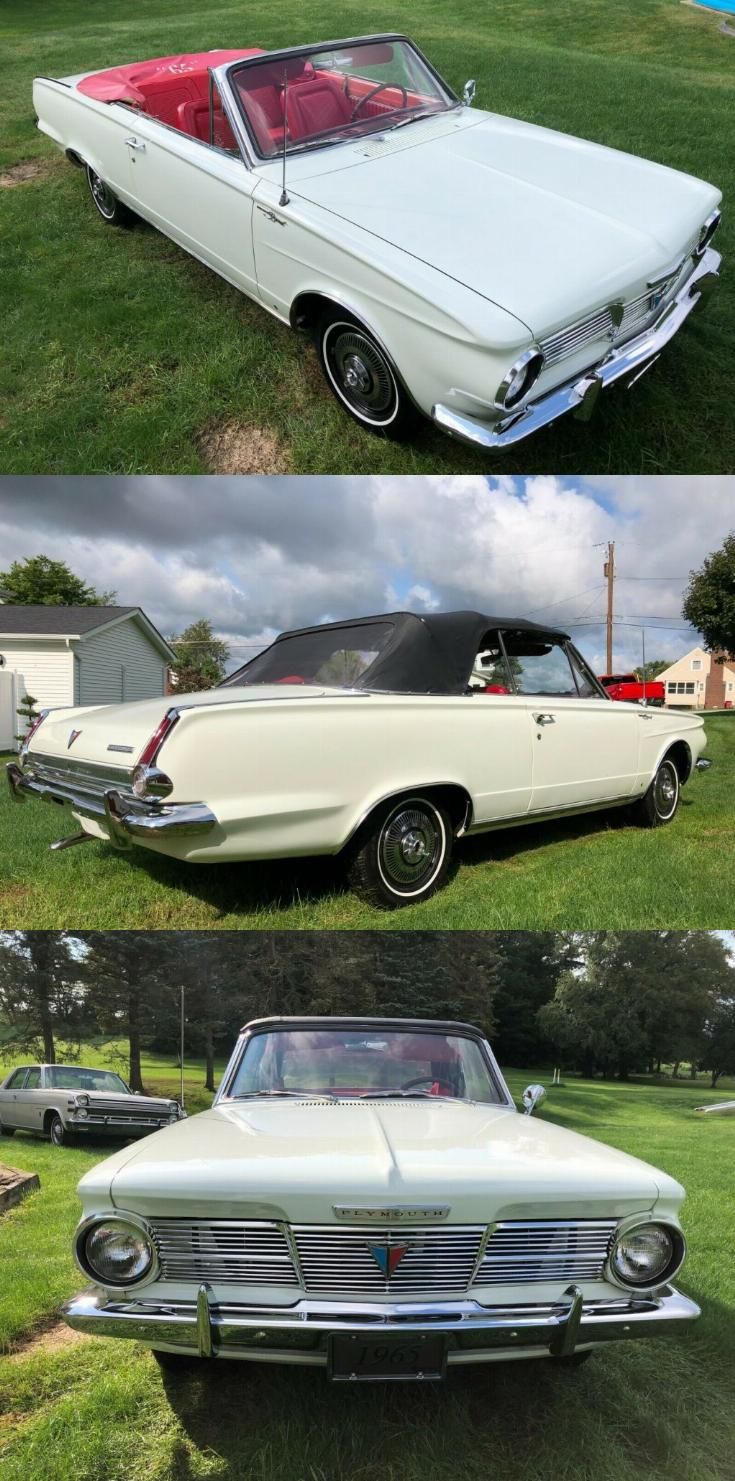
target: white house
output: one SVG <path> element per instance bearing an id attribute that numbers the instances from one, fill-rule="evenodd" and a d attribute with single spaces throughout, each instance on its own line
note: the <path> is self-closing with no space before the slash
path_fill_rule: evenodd
<path id="1" fill-rule="evenodd" d="M 169 667 L 175 659 L 172 649 L 139 607 L 24 605 L 0 602 L 0 751 L 13 749 L 23 721 L 15 712 L 25 693 L 35 698 L 38 708 L 101 704 L 156 697 L 166 692 Z"/>
<path id="2" fill-rule="evenodd" d="M 665 687 L 665 703 L 679 708 L 686 707 L 699 709 L 722 708 L 732 708 L 735 701 L 735 663 L 717 662 L 717 655 L 707 652 L 701 647 L 696 647 L 665 669 L 658 677 Z"/>

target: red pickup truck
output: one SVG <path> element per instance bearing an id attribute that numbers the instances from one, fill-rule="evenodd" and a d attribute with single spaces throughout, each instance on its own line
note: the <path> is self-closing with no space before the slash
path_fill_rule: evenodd
<path id="1" fill-rule="evenodd" d="M 663 705 L 665 697 L 665 686 L 660 680 L 640 681 L 635 672 L 618 674 L 600 675 L 599 678 L 612 700 Z"/>

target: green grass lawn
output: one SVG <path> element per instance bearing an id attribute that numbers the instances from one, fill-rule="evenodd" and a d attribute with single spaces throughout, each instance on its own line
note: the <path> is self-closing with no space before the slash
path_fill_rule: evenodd
<path id="1" fill-rule="evenodd" d="M 284 0 L 279 6 L 223 0 L 213 6 L 157 0 L 133 0 L 119 8 L 104 0 L 4 0 L 0 22 L 4 82 L 0 107 L 0 172 L 30 160 L 42 168 L 27 182 L 1 191 L 5 228 L 0 260 L 3 353 L 0 368 L 0 471 L 20 473 L 186 473 L 206 469 L 200 438 L 223 423 L 258 431 L 267 437 L 263 468 L 321 473 L 501 471 L 575 473 L 719 472 L 735 467 L 735 430 L 726 371 L 735 332 L 735 296 L 729 276 L 638 387 L 609 395 L 589 426 L 567 419 L 503 456 L 489 457 L 444 438 L 426 423 L 414 444 L 399 447 L 367 435 L 341 412 L 324 386 L 311 348 L 150 228 L 111 233 L 94 215 L 82 176 L 34 128 L 30 88 L 34 74 L 57 76 L 172 52 L 256 44 L 268 48 L 405 25 L 456 89 L 471 75 L 478 80 L 478 105 L 645 156 L 710 180 L 724 191 L 726 212 L 719 242 L 726 254 L 735 230 L 729 204 L 735 173 L 735 41 L 721 33 L 717 16 L 675 0 L 497 0 L 489 9 L 461 0 L 448 9 L 432 0 L 418 0 L 405 15 L 384 0 L 375 0 L 368 15 L 358 0 Z"/>
<path id="2" fill-rule="evenodd" d="M 194 866 L 167 860 L 140 849 L 122 853 L 96 842 L 58 855 L 48 852 L 51 841 L 76 830 L 70 813 L 29 801 L 21 807 L 13 802 L 4 786 L 0 787 L 0 917 L 5 928 L 170 929 L 264 928 L 321 929 L 573 929 L 720 928 L 731 920 L 735 846 L 735 713 L 707 718 L 708 754 L 716 763 L 708 773 L 696 773 L 683 792 L 680 812 L 672 825 L 653 831 L 632 826 L 624 813 L 598 814 L 482 835 L 457 844 L 455 873 L 445 889 L 424 904 L 388 913 L 370 908 L 346 890 L 336 861 L 305 860 L 274 863 Z"/>
<path id="3" fill-rule="evenodd" d="M 565 1372 L 547 1364 L 510 1364 L 452 1372 L 444 1386 L 330 1387 L 319 1371 L 239 1364 L 200 1368 L 191 1376 L 163 1379 L 151 1357 L 137 1346 L 91 1339 L 64 1347 L 22 1347 L 82 1282 L 68 1251 L 77 1214 L 75 1183 L 100 1153 L 54 1148 L 20 1133 L 1 1150 L 13 1164 L 39 1172 L 42 1190 L 0 1221 L 0 1346 L 17 1351 L 0 1364 L 0 1464 L 4 1481 L 236 1481 L 488 1481 L 671 1481 L 722 1481 L 731 1474 L 735 1440 L 734 1368 L 735 1360 L 735 1191 L 732 1178 L 733 1120 L 695 1117 L 692 1106 L 733 1092 L 679 1083 L 661 1086 L 570 1081 L 551 1089 L 541 1115 L 651 1161 L 682 1181 L 689 1192 L 683 1216 L 691 1253 L 679 1285 L 703 1307 L 702 1319 L 681 1338 L 604 1348 L 580 1371 Z M 170 1089 L 177 1068 L 160 1060 L 144 1067 L 149 1089 Z M 186 1065 L 192 1100 L 203 1101 L 201 1065 Z M 515 1096 L 538 1070 L 508 1073 Z"/>

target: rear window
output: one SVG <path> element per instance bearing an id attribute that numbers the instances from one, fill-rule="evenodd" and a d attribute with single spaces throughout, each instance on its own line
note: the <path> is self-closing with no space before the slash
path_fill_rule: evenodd
<path id="1" fill-rule="evenodd" d="M 244 685 L 281 683 L 288 684 L 321 684 L 346 688 L 365 687 L 369 671 L 393 632 L 393 623 L 386 622 L 358 625 L 348 628 L 322 629 L 281 639 L 248 665 L 237 682 Z"/>

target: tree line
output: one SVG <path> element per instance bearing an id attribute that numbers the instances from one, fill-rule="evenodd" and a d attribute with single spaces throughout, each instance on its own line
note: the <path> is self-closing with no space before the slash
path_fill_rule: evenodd
<path id="1" fill-rule="evenodd" d="M 143 1090 L 142 1052 L 178 1053 L 181 993 L 184 989 L 186 1052 L 204 1059 L 206 1087 L 215 1089 L 215 1060 L 228 1054 L 243 1023 L 259 1016 L 318 1014 L 437 1018 L 473 1022 L 487 1032 L 502 1063 L 518 1067 L 552 1065 L 591 1076 L 627 1078 L 630 1074 L 709 1070 L 714 1086 L 723 1074 L 735 1073 L 735 965 L 727 941 L 714 933 L 653 931 L 625 933 L 469 932 L 440 933 L 38 932 L 0 932 L 0 1059 L 80 1060 L 90 1039 L 124 1043 L 126 1075 L 133 1090 Z"/>

